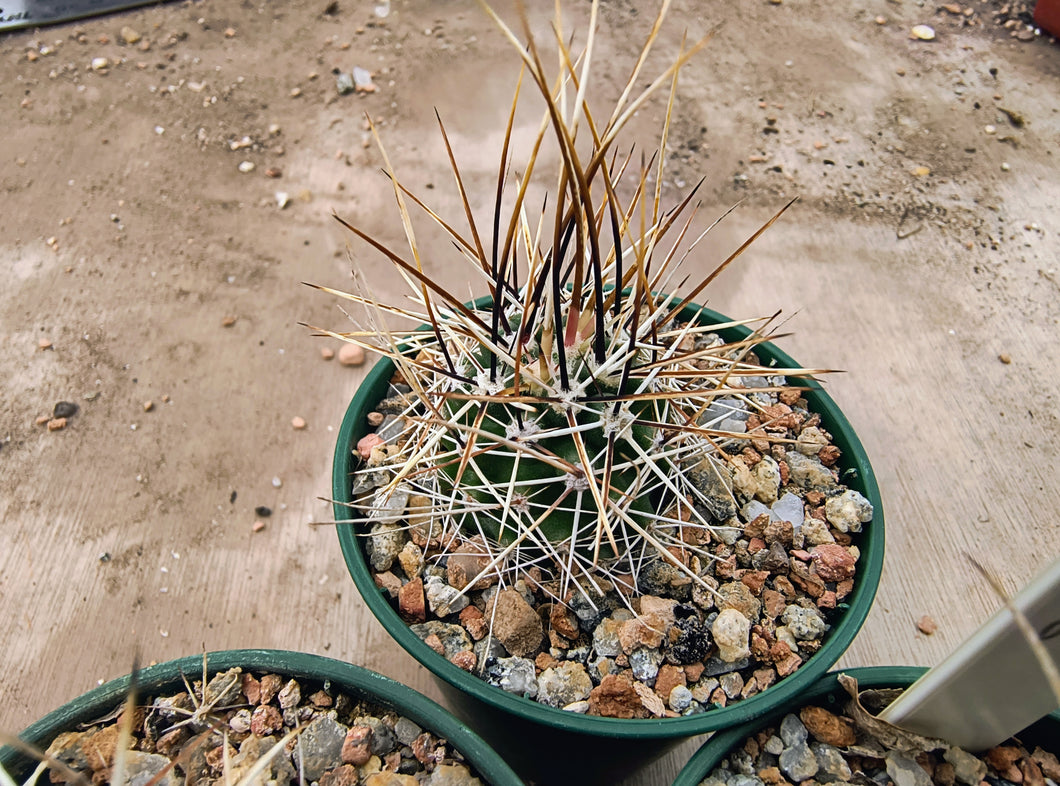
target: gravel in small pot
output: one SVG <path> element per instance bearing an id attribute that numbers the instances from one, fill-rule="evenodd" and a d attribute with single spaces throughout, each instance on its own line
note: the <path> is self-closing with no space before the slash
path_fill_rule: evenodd
<path id="1" fill-rule="evenodd" d="M 987 751 L 969 752 L 940 740 L 905 732 L 873 717 L 926 671 L 919 667 L 872 667 L 830 672 L 799 697 L 750 722 L 725 731 L 707 741 L 681 771 L 673 786 L 784 786 L 829 783 L 910 786 L 1008 786 L 1016 784 L 1052 786 L 1060 782 L 1060 711 L 1044 717 L 1012 738 Z M 859 694 L 859 703 L 853 702 L 851 691 Z"/>
<path id="2" fill-rule="evenodd" d="M 135 674 L 135 703 L 129 748 L 123 756 L 117 752 L 126 700 L 134 680 L 129 676 L 108 682 L 52 712 L 23 731 L 18 738 L 58 760 L 48 771 L 52 783 L 109 783 L 115 766 L 123 767 L 126 783 L 192 784 L 239 783 L 241 779 L 282 784 L 313 782 L 325 786 L 517 786 L 522 781 L 486 743 L 436 703 L 404 686 L 367 669 L 314 655 L 274 650 L 232 650 L 184 658 L 144 668 Z M 22 782 L 38 764 L 23 751 L 0 747 L 0 764 L 15 779 Z"/>

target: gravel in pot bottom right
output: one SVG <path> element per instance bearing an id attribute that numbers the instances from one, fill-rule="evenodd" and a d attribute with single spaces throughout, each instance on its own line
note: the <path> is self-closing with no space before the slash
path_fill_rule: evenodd
<path id="1" fill-rule="evenodd" d="M 877 719 L 874 715 L 925 672 L 922 667 L 877 667 L 833 672 L 824 676 L 799 700 L 744 725 L 713 736 L 692 758 L 674 781 L 674 786 L 811 786 L 854 784 L 858 786 L 1057 786 L 1060 782 L 1060 711 L 1047 716 L 1014 737 L 986 751 L 969 752 L 940 740 L 906 732 Z"/>

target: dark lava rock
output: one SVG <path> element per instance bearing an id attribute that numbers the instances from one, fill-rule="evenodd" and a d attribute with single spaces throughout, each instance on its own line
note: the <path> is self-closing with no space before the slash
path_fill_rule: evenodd
<path id="1" fill-rule="evenodd" d="M 680 631 L 677 638 L 670 650 L 670 657 L 681 665 L 690 664 L 703 661 L 711 647 L 710 635 L 706 627 L 697 615 L 677 617 L 675 627 Z M 675 617 L 678 608 L 683 608 L 679 605 L 675 610 Z"/>
<path id="2" fill-rule="evenodd" d="M 65 401 L 59 401 L 54 405 L 53 412 L 53 416 L 56 418 L 68 418 L 74 416 L 79 411 L 79 407 L 76 403 Z"/>

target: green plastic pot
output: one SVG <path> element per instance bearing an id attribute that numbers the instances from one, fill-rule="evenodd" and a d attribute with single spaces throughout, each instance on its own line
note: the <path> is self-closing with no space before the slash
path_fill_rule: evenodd
<path id="1" fill-rule="evenodd" d="M 206 653 L 207 665 L 210 674 L 236 667 L 249 671 L 275 673 L 290 677 L 331 683 L 354 698 L 366 700 L 386 710 L 391 710 L 411 720 L 426 730 L 449 741 L 485 781 L 495 786 L 521 786 L 522 782 L 502 758 L 477 735 L 435 702 L 403 685 L 362 667 L 315 655 L 277 650 L 245 649 Z M 109 682 L 62 706 L 26 728 L 18 737 L 39 749 L 45 749 L 58 734 L 104 716 L 125 702 L 131 678 L 127 676 Z M 138 672 L 138 689 L 141 697 L 184 690 L 183 674 L 191 681 L 202 674 L 203 655 L 195 655 L 144 668 Z M 31 772 L 37 763 L 9 746 L 0 749 L 0 763 L 19 783 Z"/>
<path id="2" fill-rule="evenodd" d="M 832 708 L 838 714 L 849 699 L 849 695 L 839 684 L 837 678 L 840 673 L 856 678 L 860 689 L 907 688 L 927 670 L 921 667 L 862 667 L 828 673 L 800 696 L 772 709 L 768 714 L 754 720 L 711 737 L 688 762 L 673 782 L 673 786 L 697 786 L 731 752 L 739 748 L 747 738 L 770 726 L 777 724 L 786 714 L 798 711 L 801 707 L 811 704 Z M 1060 753 L 1060 710 L 1043 718 L 1018 735 L 1023 742 L 1033 748 L 1036 744 L 1053 753 Z"/>
<path id="3" fill-rule="evenodd" d="M 817 412 L 843 454 L 844 483 L 864 495 L 874 506 L 874 519 L 853 541 L 861 549 L 856 587 L 820 650 L 790 675 L 756 696 L 696 715 L 661 719 L 621 719 L 572 714 L 504 691 L 455 666 L 427 646 L 409 628 L 373 580 L 363 547 L 365 528 L 350 522 L 356 442 L 368 432 L 367 416 L 384 396 L 395 368 L 390 359 L 382 359 L 371 369 L 349 406 L 339 432 L 333 463 L 333 500 L 337 525 L 338 536 L 348 569 L 367 605 L 392 637 L 435 676 L 453 711 L 474 727 L 523 777 L 542 782 L 613 783 L 662 755 L 686 738 L 742 723 L 800 695 L 841 657 L 866 619 L 880 581 L 884 553 L 884 519 L 878 485 L 862 445 L 841 411 L 815 380 L 799 380 L 812 411 Z M 797 368 L 796 362 L 769 342 L 755 347 L 760 362 L 780 368 Z M 679 315 L 681 320 L 710 324 L 730 323 L 729 317 L 692 304 Z M 752 334 L 748 327 L 736 326 L 718 331 L 726 341 L 738 341 Z M 565 754 L 541 756 L 541 751 Z M 477 301 L 479 308 L 490 301 Z"/>

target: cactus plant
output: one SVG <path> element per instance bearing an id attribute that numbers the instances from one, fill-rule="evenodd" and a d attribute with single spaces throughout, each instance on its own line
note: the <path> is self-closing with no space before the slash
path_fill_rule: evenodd
<path id="1" fill-rule="evenodd" d="M 560 73 L 550 81 L 525 19 L 525 46 L 497 16 L 489 12 L 523 57 L 523 73 L 544 100 L 545 112 L 530 155 L 513 184 L 506 180 L 518 87 L 504 138 L 491 242 L 484 243 L 443 125 L 441 129 L 466 214 L 467 230 L 459 230 L 428 208 L 399 181 L 373 126 L 404 225 L 410 251 L 403 256 L 339 217 L 346 228 L 390 259 L 409 285 L 413 308 L 380 303 L 363 287 L 352 293 L 321 288 L 367 307 L 368 327 L 348 332 L 319 331 L 376 351 L 393 361 L 410 393 L 396 405 L 403 429 L 372 452 L 363 472 L 370 475 L 383 464 L 392 470 L 386 483 L 364 498 L 361 510 L 382 533 L 405 520 L 428 521 L 450 553 L 468 549 L 488 556 L 474 580 L 490 576 L 509 584 L 534 567 L 558 581 L 557 598 L 597 595 L 615 585 L 635 595 L 642 566 L 663 559 L 696 583 L 703 581 L 694 562 L 715 558 L 698 548 L 734 524 L 732 447 L 746 436 L 719 427 L 719 410 L 731 405 L 762 410 L 761 396 L 819 370 L 762 367 L 753 353 L 771 319 L 731 323 L 757 326 L 751 338 L 727 344 L 716 336 L 720 326 L 680 317 L 690 303 L 792 203 L 782 209 L 716 268 L 693 282 L 684 296 L 655 294 L 678 289 L 688 255 L 705 234 L 688 244 L 695 188 L 672 209 L 663 207 L 666 146 L 679 69 L 707 40 L 691 45 L 638 96 L 632 94 L 666 10 L 663 6 L 612 115 L 600 125 L 586 101 L 597 4 L 593 4 L 588 41 L 579 57 L 556 35 Z M 489 292 L 483 300 L 468 304 L 425 274 L 407 202 L 415 202 L 448 233 L 468 264 L 468 274 Z M 669 95 L 658 154 L 648 164 L 615 150 L 618 133 L 650 96 L 668 85 Z M 531 220 L 526 197 L 543 144 L 550 135 L 559 151 L 555 206 Z M 390 317 L 404 318 L 424 327 L 393 330 Z M 750 377 L 775 383 L 749 390 Z"/>

